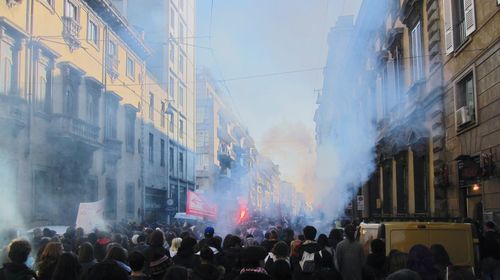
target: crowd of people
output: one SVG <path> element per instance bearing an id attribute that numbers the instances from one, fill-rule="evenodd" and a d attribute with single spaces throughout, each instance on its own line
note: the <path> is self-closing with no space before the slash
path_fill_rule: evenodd
<path id="1" fill-rule="evenodd" d="M 263 230 L 248 227 L 222 237 L 210 226 L 200 230 L 200 226 L 153 227 L 134 225 L 108 231 L 95 231 L 87 234 L 80 228 L 68 228 L 62 236 L 47 228 L 34 230 L 30 239 L 13 239 L 5 249 L 4 263 L 0 271 L 0 280 L 178 280 L 277 280 L 342 279 L 346 280 L 379 279 L 417 279 L 428 280 L 451 279 L 475 279 L 472 273 L 446 270 L 452 263 L 443 245 L 435 244 L 429 248 L 423 245 L 414 245 L 408 252 L 392 251 L 386 254 L 384 240 L 374 238 L 367 248 L 355 240 L 356 226 L 348 224 L 342 229 L 332 229 L 328 234 L 319 234 L 314 226 L 305 226 L 300 232 L 293 229 L 276 226 Z M 482 266 L 484 279 L 500 279 L 500 257 L 499 236 L 494 223 L 488 222 L 483 237 L 485 245 Z"/>

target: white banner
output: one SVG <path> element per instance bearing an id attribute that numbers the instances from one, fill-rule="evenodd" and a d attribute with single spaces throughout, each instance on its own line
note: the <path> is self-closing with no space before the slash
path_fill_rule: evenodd
<path id="1" fill-rule="evenodd" d="M 104 220 L 104 200 L 100 200 L 96 202 L 84 203 L 80 203 L 77 217 L 76 222 L 76 228 L 80 227 L 84 229 L 85 233 L 92 232 L 95 228 L 103 226 Z"/>

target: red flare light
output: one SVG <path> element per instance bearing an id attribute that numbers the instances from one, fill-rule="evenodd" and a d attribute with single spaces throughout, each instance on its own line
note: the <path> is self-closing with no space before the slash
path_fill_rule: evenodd
<path id="1" fill-rule="evenodd" d="M 243 209 L 240 209 L 239 221 L 238 222 L 240 225 L 247 217 L 247 212 L 246 208 L 241 208 Z"/>

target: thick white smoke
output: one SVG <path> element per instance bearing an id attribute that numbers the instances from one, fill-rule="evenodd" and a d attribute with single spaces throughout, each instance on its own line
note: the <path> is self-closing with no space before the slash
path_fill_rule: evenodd
<path id="1" fill-rule="evenodd" d="M 387 1 L 380 1 L 364 1 L 360 10 L 370 13 L 359 14 L 354 25 L 350 17 L 340 17 L 336 27 L 332 28 L 329 39 L 329 53 L 324 75 L 324 85 L 316 118 L 317 124 L 317 162 L 316 179 L 314 191 L 316 195 L 316 205 L 319 205 L 323 216 L 328 221 L 340 218 L 344 215 L 344 209 L 359 189 L 369 178 L 375 168 L 376 122 L 376 102 L 369 89 L 359 77 L 364 73 L 369 72 L 371 66 L 367 64 L 369 52 L 373 50 L 372 34 L 380 27 L 386 14 Z"/>

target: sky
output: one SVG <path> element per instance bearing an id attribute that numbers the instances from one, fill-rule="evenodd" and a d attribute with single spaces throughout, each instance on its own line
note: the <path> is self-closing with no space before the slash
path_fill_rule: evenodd
<path id="1" fill-rule="evenodd" d="M 221 89 L 229 91 L 231 106 L 242 123 L 246 125 L 256 142 L 258 150 L 279 165 L 283 179 L 290 181 L 298 186 L 299 190 L 304 188 L 312 165 L 304 166 L 304 161 L 315 161 L 314 129 L 315 125 L 313 120 L 316 107 L 317 90 L 321 90 L 323 81 L 322 69 L 325 65 L 328 50 L 327 39 L 329 29 L 334 26 L 338 15 L 355 15 L 362 0 L 198 0 L 197 5 L 196 50 L 197 67 L 208 67 L 216 80 L 226 80 L 218 85 Z M 276 73 L 293 72 L 285 74 L 276 75 Z"/>

